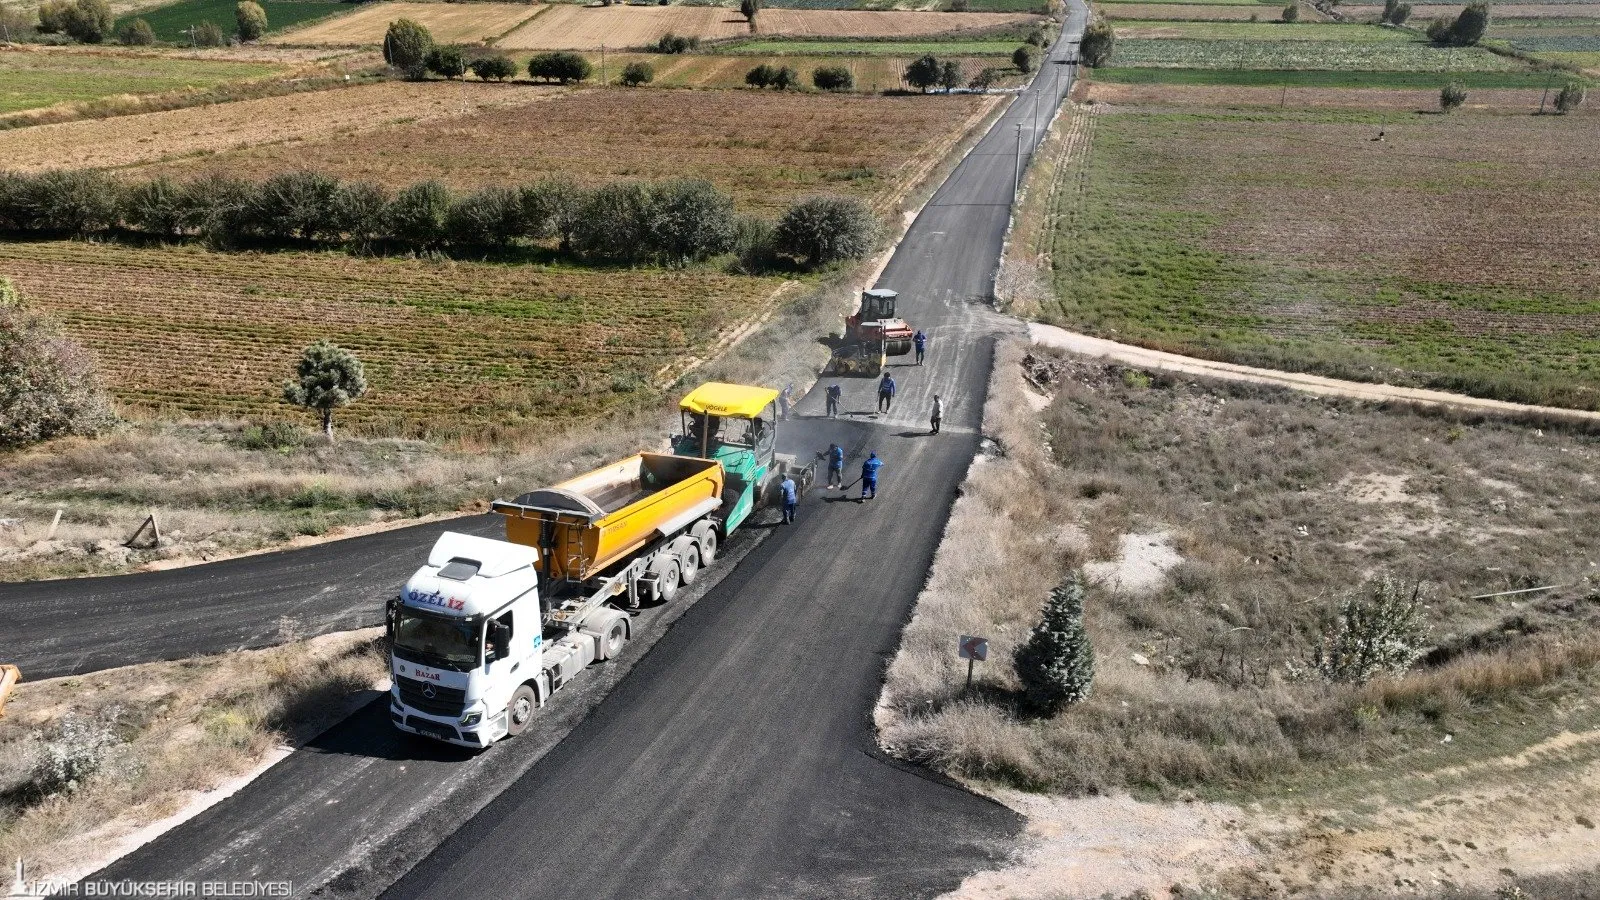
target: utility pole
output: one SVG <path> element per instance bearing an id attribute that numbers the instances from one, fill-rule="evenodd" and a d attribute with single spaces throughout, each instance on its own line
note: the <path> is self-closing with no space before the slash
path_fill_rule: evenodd
<path id="1" fill-rule="evenodd" d="M 1023 126 L 1020 122 L 1016 125 L 1017 143 L 1014 170 L 1014 202 L 1016 196 L 1020 191 L 1020 178 L 1022 151 L 1022 134 Z"/>
<path id="2" fill-rule="evenodd" d="M 602 42 L 601 47 L 602 76 L 601 81 L 602 88 L 607 84 L 605 46 Z"/>
<path id="3" fill-rule="evenodd" d="M 1553 73 L 1547 76 L 1547 81 L 1542 96 L 1538 114 L 1542 116 L 1545 112 L 1547 99 L 1550 85 L 1553 80 Z"/>

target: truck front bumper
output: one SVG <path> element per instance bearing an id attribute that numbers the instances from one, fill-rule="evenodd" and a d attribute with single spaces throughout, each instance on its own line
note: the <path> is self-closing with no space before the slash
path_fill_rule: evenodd
<path id="1" fill-rule="evenodd" d="M 486 748 L 506 734 L 506 717 L 503 711 L 498 715 L 481 721 L 474 726 L 460 727 L 455 721 L 427 715 L 396 705 L 392 702 L 389 710 L 392 722 L 399 730 L 474 749 Z"/>

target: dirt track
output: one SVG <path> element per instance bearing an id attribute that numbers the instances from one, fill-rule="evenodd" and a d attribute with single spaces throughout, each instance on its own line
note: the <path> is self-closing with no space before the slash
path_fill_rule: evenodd
<path id="1" fill-rule="evenodd" d="M 1600 422 L 1600 412 L 1575 410 L 1529 405 L 1423 389 L 1342 380 L 1307 374 L 1272 370 L 1190 357 L 1128 345 L 1076 333 L 1054 326 L 1030 322 L 1029 332 L 1032 342 L 1085 355 L 1149 369 L 1237 381 L 1279 385 L 1315 394 L 1380 402 L 1391 401 L 1502 413 L 1529 413 Z"/>

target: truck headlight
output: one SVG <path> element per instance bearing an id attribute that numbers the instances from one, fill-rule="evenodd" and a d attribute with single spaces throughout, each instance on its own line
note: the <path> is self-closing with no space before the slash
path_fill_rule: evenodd
<path id="1" fill-rule="evenodd" d="M 470 726 L 477 725 L 482 719 L 483 714 L 482 711 L 468 712 L 460 718 L 459 723 L 462 726 Z"/>

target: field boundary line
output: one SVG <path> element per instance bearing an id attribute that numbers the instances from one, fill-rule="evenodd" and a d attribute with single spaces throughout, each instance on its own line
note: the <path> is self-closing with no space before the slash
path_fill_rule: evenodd
<path id="1" fill-rule="evenodd" d="M 529 24 L 541 15 L 551 9 L 553 4 L 545 3 L 534 6 L 534 10 L 531 14 L 500 33 L 482 41 L 485 47 L 494 47 L 502 39 L 519 29 Z"/>
<path id="2" fill-rule="evenodd" d="M 740 344 L 744 340 L 767 323 L 782 304 L 782 297 L 803 283 L 797 280 L 791 279 L 785 281 L 772 291 L 752 315 L 726 329 L 720 336 L 699 355 L 688 356 L 661 367 L 654 375 L 653 386 L 659 389 L 665 389 L 680 378 L 717 359 Z"/>
<path id="3" fill-rule="evenodd" d="M 1395 402 L 1454 408 L 1506 415 L 1535 415 L 1578 422 L 1600 422 L 1600 412 L 1517 403 L 1429 389 L 1351 381 L 1304 373 L 1276 370 L 1187 356 L 1108 340 L 1037 322 L 1027 322 L 1030 340 L 1034 343 L 1091 357 L 1149 369 L 1241 382 L 1274 385 L 1322 396 L 1378 402 Z"/>

